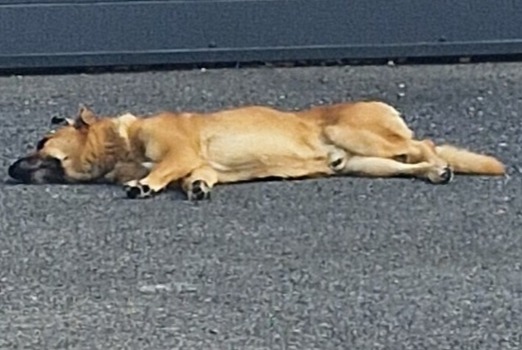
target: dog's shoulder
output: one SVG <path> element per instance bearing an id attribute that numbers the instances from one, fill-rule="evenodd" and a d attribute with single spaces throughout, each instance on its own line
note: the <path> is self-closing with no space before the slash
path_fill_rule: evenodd
<path id="1" fill-rule="evenodd" d="M 116 131 L 118 135 L 124 140 L 127 145 L 129 144 L 129 130 L 132 124 L 138 120 L 139 118 L 135 115 L 131 113 L 126 113 L 112 119 Z"/>

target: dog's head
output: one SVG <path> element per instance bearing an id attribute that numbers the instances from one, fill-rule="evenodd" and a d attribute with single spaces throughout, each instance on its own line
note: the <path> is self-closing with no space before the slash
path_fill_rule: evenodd
<path id="1" fill-rule="evenodd" d="M 80 106 L 77 116 L 74 118 L 65 118 L 53 117 L 51 123 L 55 127 L 54 131 L 50 132 L 37 142 L 35 150 L 29 154 L 16 160 L 8 169 L 9 176 L 18 181 L 29 184 L 60 183 L 70 183 L 85 180 L 86 175 L 82 163 L 83 161 L 82 156 L 85 150 L 89 129 L 98 119 L 93 112 L 84 106 Z"/>

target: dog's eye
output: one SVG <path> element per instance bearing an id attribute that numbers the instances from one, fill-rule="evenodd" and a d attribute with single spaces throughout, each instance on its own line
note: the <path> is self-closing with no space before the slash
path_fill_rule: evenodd
<path id="1" fill-rule="evenodd" d="M 42 149 L 47 141 L 48 141 L 48 138 L 44 138 L 42 139 L 37 143 L 36 148 L 38 151 Z"/>

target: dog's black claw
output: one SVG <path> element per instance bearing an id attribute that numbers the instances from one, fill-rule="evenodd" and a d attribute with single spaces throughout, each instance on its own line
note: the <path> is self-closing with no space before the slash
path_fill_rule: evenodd
<path id="1" fill-rule="evenodd" d="M 201 200 L 208 199 L 210 198 L 210 194 L 209 187 L 203 180 L 196 180 L 191 184 L 191 188 L 189 192 L 189 200 Z"/>
<path id="2" fill-rule="evenodd" d="M 127 186 L 126 188 L 125 186 L 125 190 L 128 198 L 133 199 L 138 198 L 138 197 L 141 193 L 141 191 L 139 187 L 131 187 Z"/>
<path id="3" fill-rule="evenodd" d="M 151 190 L 151 189 L 148 185 L 144 185 L 138 184 L 135 186 L 125 186 L 124 189 L 126 191 L 127 197 L 131 199 L 142 198 L 147 198 L 152 196 L 155 192 Z"/>
<path id="4" fill-rule="evenodd" d="M 343 161 L 343 159 L 337 159 L 333 161 L 330 164 L 331 169 L 333 169 L 335 171 L 339 171 Z"/>
<path id="5" fill-rule="evenodd" d="M 450 182 L 452 180 L 453 176 L 453 171 L 450 167 L 446 167 L 441 175 L 441 184 L 446 184 Z"/>

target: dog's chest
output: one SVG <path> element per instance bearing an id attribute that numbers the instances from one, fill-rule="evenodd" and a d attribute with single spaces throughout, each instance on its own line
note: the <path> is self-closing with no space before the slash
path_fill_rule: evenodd
<path id="1" fill-rule="evenodd" d="M 130 157 L 133 161 L 144 162 L 150 162 L 154 163 L 160 161 L 163 154 L 163 148 L 157 141 L 151 140 L 147 140 L 147 142 L 142 142 L 139 140 L 134 139 L 130 146 Z"/>

